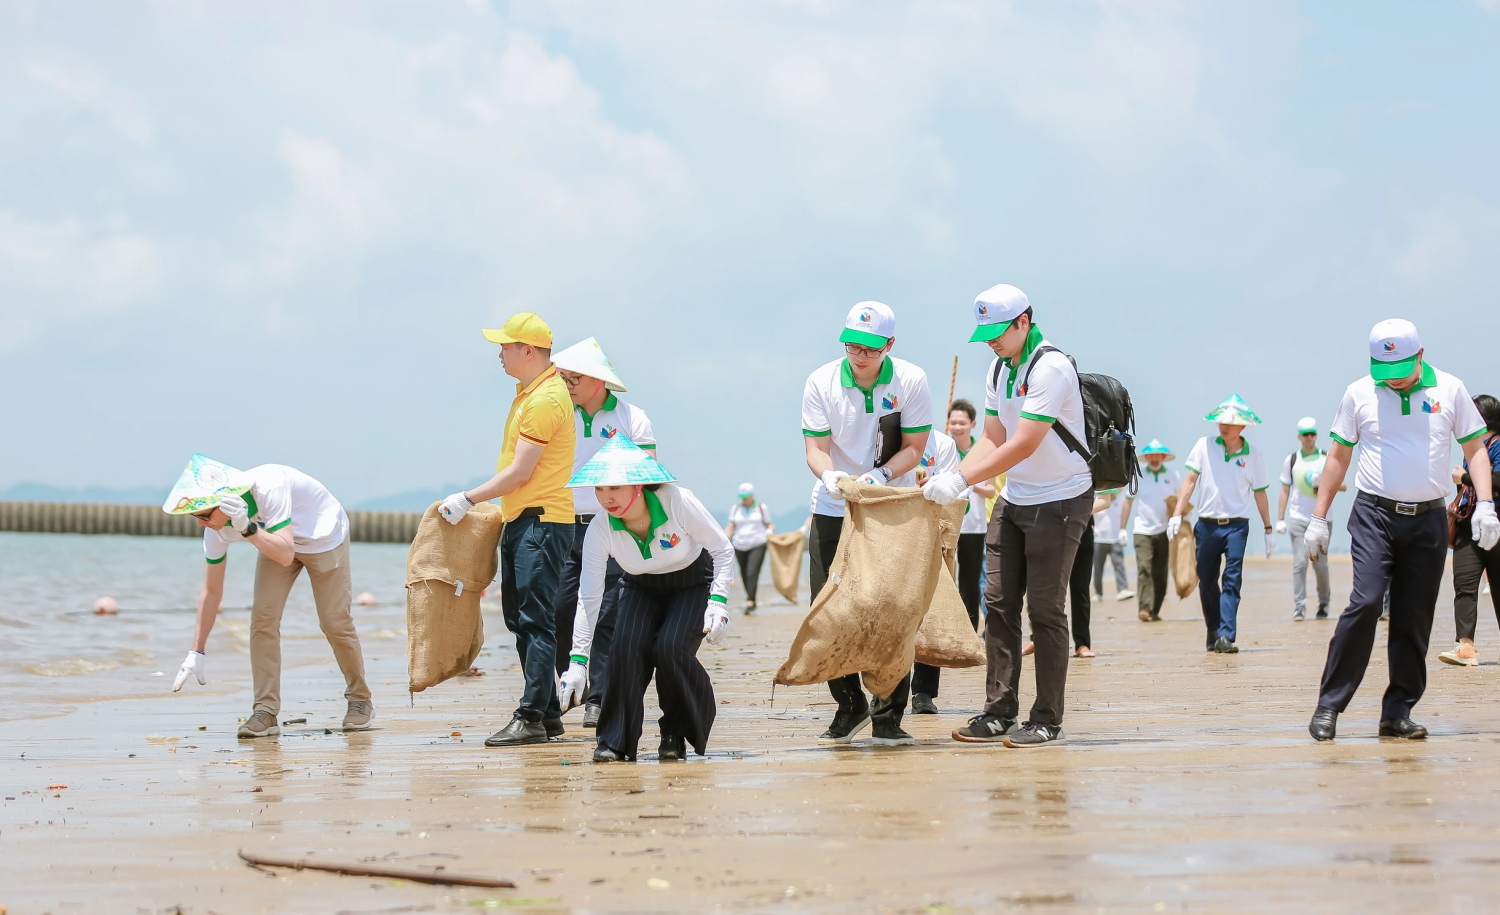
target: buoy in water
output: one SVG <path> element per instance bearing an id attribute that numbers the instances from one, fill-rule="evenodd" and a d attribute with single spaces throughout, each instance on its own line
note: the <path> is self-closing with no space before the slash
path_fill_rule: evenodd
<path id="1" fill-rule="evenodd" d="M 93 606 L 94 612 L 98 615 L 113 615 L 118 613 L 118 605 L 114 598 L 107 596 L 102 596 L 95 601 Z"/>
<path id="2" fill-rule="evenodd" d="M 372 593 L 365 592 L 358 595 L 355 602 L 360 606 L 373 606 L 377 604 L 376 599 Z"/>

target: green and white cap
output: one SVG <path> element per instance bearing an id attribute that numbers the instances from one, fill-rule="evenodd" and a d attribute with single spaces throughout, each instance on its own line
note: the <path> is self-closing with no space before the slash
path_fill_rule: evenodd
<path id="1" fill-rule="evenodd" d="M 1375 381 L 1399 380 L 1408 377 L 1415 371 L 1417 356 L 1422 347 L 1418 331 L 1412 323 L 1403 319 L 1387 319 L 1376 324 L 1372 329 L 1369 340 L 1371 363 L 1371 375 Z"/>
<path id="2" fill-rule="evenodd" d="M 1237 393 L 1232 395 L 1207 415 L 1204 420 L 1233 425 L 1261 425 L 1261 420 L 1247 405 Z"/>
<path id="3" fill-rule="evenodd" d="M 1157 439 L 1153 438 L 1140 452 L 1141 457 L 1154 454 L 1161 455 L 1167 460 L 1173 460 L 1175 456 L 1168 447 Z"/>
<path id="4" fill-rule="evenodd" d="M 649 453 L 623 435 L 616 435 L 603 445 L 595 455 L 574 473 L 565 486 L 572 488 L 600 486 L 625 486 L 676 482 L 677 478 L 672 475 Z"/>
<path id="5" fill-rule="evenodd" d="M 602 380 L 609 391 L 626 392 L 626 388 L 595 338 L 591 337 L 552 355 L 552 362 L 560 370 Z"/>
<path id="6" fill-rule="evenodd" d="M 1297 428 L 1299 435 L 1318 432 L 1316 418 L 1309 416 L 1299 419 Z"/>
<path id="7" fill-rule="evenodd" d="M 740 498 L 753 497 L 756 492 L 752 483 L 747 482 L 742 484 L 741 484 L 738 490 L 738 495 Z"/>
<path id="8" fill-rule="evenodd" d="M 1031 307 L 1025 293 L 1010 284 L 998 284 L 979 294 L 974 301 L 974 314 L 976 327 L 969 342 L 986 342 L 996 339 L 1008 329 L 1013 321 Z"/>
<path id="9" fill-rule="evenodd" d="M 865 301 L 856 304 L 848 313 L 844 330 L 839 337 L 839 342 L 852 343 L 874 349 L 884 348 L 895 333 L 895 318 L 893 310 L 889 306 L 877 301 Z"/>
<path id="10" fill-rule="evenodd" d="M 163 511 L 169 514 L 188 514 L 201 512 L 218 506 L 225 494 L 242 495 L 251 489 L 251 484 L 242 472 L 225 464 L 195 453 L 190 458 L 185 468 L 163 504 Z"/>

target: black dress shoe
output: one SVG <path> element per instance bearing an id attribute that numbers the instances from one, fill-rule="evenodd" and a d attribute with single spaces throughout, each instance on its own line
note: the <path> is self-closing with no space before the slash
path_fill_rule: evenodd
<path id="1" fill-rule="evenodd" d="M 1404 739 L 1419 740 L 1425 739 L 1428 735 L 1427 729 L 1408 718 L 1380 721 L 1378 733 L 1380 737 L 1391 737 Z"/>
<path id="2" fill-rule="evenodd" d="M 545 725 L 541 721 L 531 722 L 515 716 L 506 727 L 492 735 L 485 742 L 486 747 L 507 747 L 548 742 L 548 735 Z"/>
<path id="3" fill-rule="evenodd" d="M 582 728 L 596 728 L 601 714 L 601 706 L 594 704 L 586 704 L 584 708 L 584 712 L 582 724 Z"/>
<path id="4" fill-rule="evenodd" d="M 938 710 L 932 697 L 922 693 L 913 693 L 911 700 L 911 713 L 915 715 L 920 714 L 938 714 Z"/>
<path id="5" fill-rule="evenodd" d="M 623 755 L 612 749 L 605 746 L 597 746 L 593 753 L 593 762 L 598 763 L 619 762 L 625 759 Z"/>
<path id="6" fill-rule="evenodd" d="M 1240 652 L 1238 647 L 1226 637 L 1220 636 L 1211 649 L 1217 653 L 1231 654 Z"/>
<path id="7" fill-rule="evenodd" d="M 1309 725 L 1309 733 L 1315 740 L 1322 741 L 1331 740 L 1335 737 L 1338 712 L 1328 707 L 1320 705 L 1316 708 Z"/>
<path id="8" fill-rule="evenodd" d="M 687 752 L 684 737 L 662 733 L 658 754 L 658 761 L 682 761 L 686 759 Z"/>
<path id="9" fill-rule="evenodd" d="M 543 725 L 549 740 L 563 736 L 565 732 L 564 726 L 560 718 L 543 719 Z"/>

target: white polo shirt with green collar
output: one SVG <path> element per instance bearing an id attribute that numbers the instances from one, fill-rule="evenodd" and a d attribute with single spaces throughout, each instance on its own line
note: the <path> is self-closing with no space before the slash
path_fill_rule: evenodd
<path id="1" fill-rule="evenodd" d="M 987 375 L 985 415 L 999 418 L 1009 439 L 1015 436 L 1022 418 L 1062 424 L 1082 443 L 1086 439 L 1083 402 L 1076 370 L 1065 354 L 1056 351 L 1035 355 L 1039 347 L 1051 345 L 1033 324 L 1019 360 L 1021 370 L 1016 372 L 1009 359 L 993 359 Z M 1034 505 L 1073 498 L 1093 491 L 1093 476 L 1086 462 L 1070 450 L 1055 431 L 1048 431 L 1035 452 L 1008 471 L 1000 496 L 1009 504 Z M 1026 367 L 1036 361 L 1028 376 Z"/>
<path id="2" fill-rule="evenodd" d="M 637 537 L 622 520 L 604 512 L 597 513 L 587 528 L 583 544 L 578 596 L 571 653 L 575 661 L 587 664 L 593 633 L 604 594 L 607 562 L 612 556 L 626 574 L 634 575 L 655 575 L 681 570 L 693 564 L 705 549 L 712 556 L 714 573 L 708 600 L 726 604 L 734 566 L 734 549 L 716 520 L 691 491 L 673 484 L 664 484 L 658 491 L 642 491 L 652 527 L 645 537 Z"/>
<path id="3" fill-rule="evenodd" d="M 1133 494 L 1127 493 L 1126 498 L 1134 502 L 1133 534 L 1151 536 L 1165 533 L 1168 520 L 1166 501 L 1168 496 L 1175 496 L 1179 493 L 1180 481 L 1176 473 L 1164 463 L 1160 471 L 1152 471 L 1147 465 L 1142 465 L 1137 492 Z"/>
<path id="4" fill-rule="evenodd" d="M 349 528 L 347 515 L 339 502 L 321 483 L 308 475 L 284 465 L 266 464 L 243 471 L 253 486 L 243 497 L 248 509 L 248 517 L 270 533 L 290 526 L 295 554 L 315 554 L 334 550 L 347 539 Z M 212 565 L 225 561 L 228 544 L 245 541 L 244 537 L 227 525 L 222 530 L 204 529 L 203 546 L 206 561 Z"/>
<path id="5" fill-rule="evenodd" d="M 832 468 L 857 477 L 873 469 L 876 455 L 878 425 L 881 418 L 892 413 L 901 413 L 900 430 L 904 433 L 918 433 L 932 430 L 932 408 L 926 373 L 910 362 L 887 355 L 874 385 L 868 390 L 858 387 L 847 358 L 831 362 L 812 372 L 805 385 L 802 409 L 802 425 L 804 437 L 830 437 Z M 814 489 L 814 514 L 843 517 L 845 503 L 826 494 L 820 480 Z M 915 486 L 915 469 L 888 482 L 892 486 Z"/>
<path id="6" fill-rule="evenodd" d="M 1262 453 L 1243 436 L 1240 448 L 1230 453 L 1220 436 L 1215 436 L 1212 443 L 1206 435 L 1199 439 L 1184 462 L 1187 469 L 1199 474 L 1196 493 L 1199 518 L 1222 519 L 1248 519 L 1259 512 L 1253 495 L 1269 488 L 1270 482 Z"/>
<path id="7" fill-rule="evenodd" d="M 1452 488 L 1449 466 L 1453 442 L 1465 443 L 1484 434 L 1487 428 L 1462 380 L 1424 363 L 1422 376 L 1412 391 L 1400 392 L 1368 375 L 1348 386 L 1331 428 L 1332 439 L 1350 447 L 1360 445 L 1355 486 L 1361 491 L 1400 502 L 1424 502 L 1447 497 Z"/>
<path id="8" fill-rule="evenodd" d="M 653 425 L 643 410 L 609 392 L 598 412 L 590 416 L 578 404 L 574 405 L 576 431 L 573 468 L 575 473 L 600 450 L 605 443 L 619 433 L 631 441 L 655 455 L 656 446 Z M 574 512 L 579 515 L 594 515 L 603 511 L 592 487 L 573 488 Z"/>

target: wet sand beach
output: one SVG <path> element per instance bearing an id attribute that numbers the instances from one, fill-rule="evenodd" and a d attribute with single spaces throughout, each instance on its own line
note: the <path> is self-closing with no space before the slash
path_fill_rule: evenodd
<path id="1" fill-rule="evenodd" d="M 10 912 L 236 913 L 806 911 L 857 912 L 1175 912 L 1484 910 L 1500 871 L 1500 722 L 1493 618 L 1481 612 L 1482 667 L 1457 669 L 1436 661 L 1451 639 L 1451 587 L 1444 586 L 1429 661 L 1429 689 L 1415 716 L 1433 731 L 1425 744 L 1375 739 L 1380 694 L 1385 685 L 1384 626 L 1370 671 L 1333 744 L 1314 744 L 1305 731 L 1333 621 L 1291 622 L 1289 560 L 1249 560 L 1238 656 L 1206 654 L 1196 598 L 1167 600 L 1160 624 L 1138 623 L 1134 601 L 1095 604 L 1093 658 L 1070 666 L 1066 747 L 1027 751 L 955 743 L 948 735 L 982 704 L 981 671 L 944 672 L 939 715 L 905 719 L 919 745 L 901 748 L 819 746 L 833 706 L 825 688 L 777 689 L 772 707 L 770 681 L 805 610 L 771 596 L 755 618 L 738 613 L 724 647 L 702 650 L 721 702 L 709 758 L 658 765 L 651 714 L 639 764 L 591 765 L 592 736 L 570 712 L 565 739 L 521 750 L 485 750 L 482 739 L 509 719 L 521 682 L 496 606 L 487 616 L 486 677 L 453 681 L 407 699 L 404 637 L 374 637 L 405 626 L 397 560 L 381 552 L 355 552 L 356 577 L 378 578 L 379 608 L 357 610 L 378 707 L 376 730 L 339 734 L 340 682 L 299 583 L 292 605 L 282 719 L 305 718 L 275 739 L 236 741 L 236 719 L 249 713 L 248 663 L 231 624 L 214 635 L 210 685 L 167 693 L 192 616 L 161 616 L 140 648 L 160 670 L 122 666 L 118 699 L 85 695 L 6 709 L 0 724 L 0 901 Z M 472 889 L 244 866 L 236 849 L 333 861 L 371 861 L 515 879 L 516 890 Z M 1335 612 L 1349 592 L 1348 559 L 1334 558 Z M 125 633 L 129 612 L 105 624 Z M 1022 708 L 1033 690 L 1027 665 Z"/>

